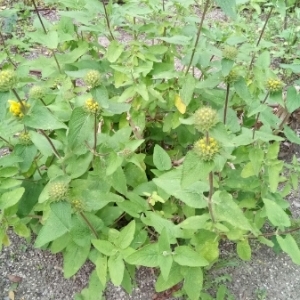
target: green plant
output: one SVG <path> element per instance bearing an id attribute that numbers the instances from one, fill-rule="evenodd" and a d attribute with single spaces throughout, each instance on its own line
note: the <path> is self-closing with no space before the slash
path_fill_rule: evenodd
<path id="1" fill-rule="evenodd" d="M 238 29 L 236 35 L 206 21 L 206 14 L 212 6 L 212 1 L 203 1 L 201 18 L 195 16 L 194 1 L 128 1 L 123 5 L 88 0 L 72 1 L 44 1 L 56 6 L 60 19 L 56 24 L 51 24 L 37 10 L 36 3 L 32 1 L 36 14 L 33 20 L 36 30 L 25 33 L 29 48 L 48 48 L 47 55 L 29 61 L 20 55 L 13 55 L 9 37 L 3 40 L 6 51 L 1 54 L 2 74 L 14 74 L 9 77 L 1 75 L 0 142 L 11 149 L 11 154 L 0 158 L 0 239 L 1 245 L 9 246 L 8 228 L 12 227 L 19 236 L 28 237 L 31 231 L 37 234 L 34 246 L 49 249 L 54 253 L 62 252 L 64 257 L 64 276 L 68 278 L 74 275 L 88 258 L 94 263 L 95 269 L 90 277 L 90 284 L 76 299 L 101 299 L 108 279 L 131 293 L 133 286 L 136 266 L 156 267 L 160 271 L 155 287 L 158 292 L 166 290 L 183 281 L 182 291 L 192 300 L 200 298 L 204 273 L 219 260 L 219 244 L 224 238 L 234 242 L 239 256 L 243 260 L 251 260 L 250 239 L 256 239 L 273 248 L 273 242 L 267 237 L 275 236 L 282 250 L 288 253 L 295 263 L 300 263 L 300 250 L 290 232 L 298 230 L 292 226 L 288 202 L 283 198 L 294 188 L 299 176 L 298 162 L 288 164 L 278 159 L 279 146 L 283 138 L 277 135 L 283 125 L 280 120 L 272 111 L 272 104 L 279 103 L 291 113 L 299 107 L 299 95 L 293 86 L 287 87 L 286 101 L 282 100 L 282 85 L 275 72 L 270 68 L 271 58 L 269 49 L 262 41 L 264 29 L 254 38 L 241 37 L 243 18 L 237 14 L 233 1 L 215 1 L 231 19 L 230 28 Z M 288 126 L 284 126 L 283 134 L 294 143 L 300 143 L 300 139 Z M 219 286 L 218 299 L 230 297 L 225 287 Z M 124 45 L 118 37 L 123 31 L 132 38 Z M 277 13 L 275 5 L 267 11 L 269 16 L 263 23 L 265 28 L 272 14 Z M 268 221 L 274 226 L 274 232 L 264 233 L 264 225 Z M 108 40 L 108 47 L 99 43 L 100 38 Z M 294 176 L 284 176 L 286 170 Z M 181 65 L 176 68 L 175 61 L 180 61 Z"/>

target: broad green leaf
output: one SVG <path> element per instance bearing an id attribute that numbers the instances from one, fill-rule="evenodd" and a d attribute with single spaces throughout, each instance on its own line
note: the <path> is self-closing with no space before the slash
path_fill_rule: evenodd
<path id="1" fill-rule="evenodd" d="M 199 300 L 200 298 L 200 294 L 202 289 L 203 283 L 203 273 L 202 268 L 199 267 L 195 268 L 190 267 L 185 274 L 183 288 L 187 294 L 190 300 Z"/>
<path id="2" fill-rule="evenodd" d="M 36 102 L 35 104 L 29 112 L 24 116 L 23 121 L 26 126 L 37 129 L 50 130 L 60 129 L 62 128 L 67 129 L 68 127 L 63 123 L 58 120 L 46 107 L 41 105 Z"/>
<path id="3" fill-rule="evenodd" d="M 71 205 L 67 202 L 55 202 L 50 205 L 51 211 L 49 217 L 44 225 L 41 229 L 39 233 L 35 242 L 35 247 L 41 247 L 47 243 L 54 240 L 58 238 L 67 232 L 69 232 L 71 228 Z"/>
<path id="4" fill-rule="evenodd" d="M 135 231 L 135 220 L 132 220 L 129 224 L 124 227 L 123 228 L 120 233 L 119 237 L 116 239 L 115 244 L 118 248 L 123 249 L 129 247 L 134 237 Z"/>
<path id="5" fill-rule="evenodd" d="M 63 253 L 64 263 L 63 268 L 64 272 L 64 276 L 65 278 L 69 278 L 75 274 L 77 273 L 77 272 L 85 262 L 87 260 L 90 250 L 90 243 L 86 243 L 83 247 L 78 246 L 76 243 L 73 242 L 68 245 Z"/>
<path id="6" fill-rule="evenodd" d="M 161 292 L 167 290 L 177 284 L 184 279 L 184 276 L 181 271 L 181 267 L 177 264 L 175 262 L 172 266 L 168 279 L 166 281 L 163 277 L 162 274 L 159 275 L 155 284 L 155 288 L 156 292 Z"/>
<path id="7" fill-rule="evenodd" d="M 71 241 L 71 236 L 68 232 L 53 241 L 51 244 L 50 249 L 53 254 L 55 254 L 63 251 Z"/>
<path id="8" fill-rule="evenodd" d="M 93 97 L 93 98 L 100 106 L 100 108 L 107 109 L 108 109 L 110 105 L 109 103 L 109 99 L 108 92 L 106 88 L 106 87 L 101 85 L 95 88 L 91 89 L 91 93 Z"/>
<path id="9" fill-rule="evenodd" d="M 87 147 L 86 142 L 91 148 L 92 146 L 91 141 L 93 141 L 94 121 L 94 115 L 88 114 L 82 107 L 78 107 L 73 110 L 69 124 L 68 143 L 69 148 L 73 153 L 78 154 L 83 154 L 87 152 Z"/>
<path id="10" fill-rule="evenodd" d="M 249 153 L 249 158 L 251 162 L 252 166 L 253 169 L 256 176 L 258 176 L 259 172 L 261 168 L 261 165 L 263 161 L 264 157 L 264 152 L 262 149 L 258 148 L 252 148 Z"/>
<path id="11" fill-rule="evenodd" d="M 32 165 L 32 164 L 37 153 L 37 147 L 36 149 L 35 145 L 23 145 L 17 144 L 14 149 L 14 153 L 18 156 L 23 158 L 23 161 L 19 163 L 20 169 L 21 172 L 24 173 L 28 171 Z"/>
<path id="12" fill-rule="evenodd" d="M 296 134 L 294 130 L 293 130 L 288 126 L 284 126 L 284 131 L 283 131 L 285 136 L 290 142 L 300 145 L 300 137 Z"/>
<path id="13" fill-rule="evenodd" d="M 240 258 L 245 261 L 249 261 L 251 258 L 251 248 L 249 244 L 248 240 L 244 240 L 237 242 L 237 252 Z"/>
<path id="14" fill-rule="evenodd" d="M 189 217 L 177 225 L 179 227 L 183 229 L 196 230 L 203 228 L 206 223 L 210 218 L 209 214 L 204 214 L 197 216 L 193 216 Z"/>
<path id="15" fill-rule="evenodd" d="M 89 190 L 82 194 L 82 198 L 86 201 L 84 201 L 86 208 L 90 211 L 95 211 L 99 210 L 104 207 L 110 202 L 115 203 L 123 202 L 124 198 L 114 193 L 106 193 L 96 189 L 94 190 Z"/>
<path id="16" fill-rule="evenodd" d="M 40 31 L 31 32 L 27 32 L 27 36 L 31 38 L 33 42 L 37 43 L 50 49 L 56 49 L 58 45 L 58 35 L 56 31 L 49 31 L 46 35 L 43 31 L 39 30 Z"/>
<path id="17" fill-rule="evenodd" d="M 93 246 L 101 253 L 107 256 L 109 256 L 114 255 L 117 251 L 116 247 L 113 244 L 106 240 L 97 240 L 93 239 L 92 242 Z"/>
<path id="18" fill-rule="evenodd" d="M 184 79 L 181 90 L 180 91 L 180 96 L 183 102 L 187 107 L 191 101 L 193 97 L 195 86 L 195 79 L 191 74 L 187 74 Z"/>
<path id="19" fill-rule="evenodd" d="M 18 169 L 17 167 L 9 166 L 7 167 L 1 168 L 0 171 L 0 177 L 11 177 L 17 175 L 19 170 Z"/>
<path id="20" fill-rule="evenodd" d="M 71 236 L 73 241 L 79 246 L 82 247 L 84 247 L 84 245 L 90 243 L 91 237 L 91 230 L 83 220 L 83 219 L 78 217 L 78 215 L 73 215 L 72 218 L 72 225 L 70 233 Z"/>
<path id="21" fill-rule="evenodd" d="M 181 35 L 174 35 L 171 37 L 160 37 L 158 38 L 166 42 L 171 44 L 182 45 L 187 45 L 191 39 L 191 37 L 189 37 Z"/>
<path id="22" fill-rule="evenodd" d="M 282 250 L 290 256 L 292 260 L 295 264 L 300 265 L 300 251 L 298 246 L 295 240 L 291 234 L 288 234 L 284 237 L 282 237 L 278 235 L 277 234 L 276 238 Z"/>
<path id="23" fill-rule="evenodd" d="M 227 76 L 231 70 L 234 64 L 234 61 L 229 59 L 223 58 L 221 61 L 222 70 L 222 74 L 223 76 Z"/>
<path id="24" fill-rule="evenodd" d="M 184 266 L 197 267 L 206 266 L 210 263 L 205 259 L 198 253 L 191 248 L 187 246 L 177 246 L 175 249 L 173 258 L 175 262 L 176 262 L 180 265 Z"/>
<path id="25" fill-rule="evenodd" d="M 198 155 L 193 151 L 189 151 L 186 156 L 183 165 L 181 183 L 182 187 L 185 188 L 189 186 L 194 183 L 200 179 L 206 179 L 211 171 L 213 170 L 214 166 L 213 162 L 205 162 L 199 159 Z"/>
<path id="26" fill-rule="evenodd" d="M 95 263 L 96 267 L 96 271 L 99 279 L 103 286 L 106 286 L 107 280 L 107 270 L 108 266 L 107 257 L 103 255 L 99 255 Z"/>
<path id="27" fill-rule="evenodd" d="M 80 155 L 73 155 L 68 159 L 65 162 L 67 166 L 66 169 L 67 174 L 69 174 L 72 179 L 77 178 L 81 176 L 90 168 L 90 164 L 93 158 L 93 154 L 91 152 L 87 152 L 87 153 Z"/>
<path id="28" fill-rule="evenodd" d="M 151 243 L 141 248 L 132 254 L 125 258 L 125 261 L 130 264 L 137 265 L 139 265 L 149 267 L 158 267 L 158 259 L 159 253 L 158 244 L 156 243 Z"/>
<path id="29" fill-rule="evenodd" d="M 291 226 L 290 218 L 289 217 L 285 211 L 275 202 L 271 200 L 264 198 L 263 199 L 263 203 L 264 201 L 267 216 L 271 223 L 275 226 L 282 226 L 287 227 Z"/>
<path id="30" fill-rule="evenodd" d="M 240 77 L 240 79 L 234 83 L 234 88 L 239 97 L 244 100 L 246 104 L 250 105 L 251 104 L 253 100 L 252 101 L 252 96 L 250 92 L 246 82 L 244 78 Z"/>
<path id="31" fill-rule="evenodd" d="M 300 94 L 298 93 L 297 92 L 296 88 L 292 86 L 290 86 L 289 88 L 288 86 L 287 92 L 285 104 L 288 112 L 291 113 L 292 113 L 297 109 L 300 107 Z"/>
<path id="32" fill-rule="evenodd" d="M 281 174 L 284 163 L 283 161 L 272 162 L 268 167 L 269 183 L 270 191 L 274 194 L 277 190 L 280 178 L 280 174 Z"/>
<path id="33" fill-rule="evenodd" d="M 112 185 L 115 190 L 120 193 L 124 195 L 128 194 L 127 193 L 127 189 L 126 178 L 123 170 L 120 166 L 119 169 L 118 167 L 114 173 L 113 172 L 112 179 Z"/>
<path id="34" fill-rule="evenodd" d="M 124 50 L 124 46 L 117 41 L 116 40 L 112 40 L 107 49 L 106 56 L 107 60 L 112 63 L 116 62 L 117 60 L 120 56 Z"/>
<path id="35" fill-rule="evenodd" d="M 28 238 L 30 236 L 31 232 L 29 228 L 23 223 L 21 222 L 23 221 L 19 221 L 17 224 L 13 225 L 14 231 L 18 236 Z"/>
<path id="36" fill-rule="evenodd" d="M 248 162 L 244 167 L 242 170 L 241 175 L 242 178 L 247 178 L 253 176 L 257 175 L 256 174 L 256 170 L 255 172 L 254 167 L 252 163 L 253 162 Z"/>
<path id="37" fill-rule="evenodd" d="M 107 162 L 106 175 L 109 176 L 113 174 L 122 164 L 123 162 L 123 158 L 121 156 L 114 152 L 110 152 L 109 157 L 108 155 Z"/>
<path id="38" fill-rule="evenodd" d="M 218 191 L 213 194 L 212 198 L 213 206 L 213 211 L 217 220 L 223 221 L 227 222 L 236 227 L 241 229 L 248 230 L 252 230 L 251 225 L 250 225 L 248 220 L 244 215 L 242 211 L 235 202 L 230 194 L 224 191 L 220 192 L 221 191 Z"/>
<path id="39" fill-rule="evenodd" d="M 270 53 L 269 51 L 265 51 L 261 53 L 258 57 L 255 63 L 256 66 L 260 68 L 266 69 L 269 68 L 271 58 L 270 57 Z"/>
<path id="40" fill-rule="evenodd" d="M 170 247 L 169 239 L 167 230 L 164 228 L 161 233 L 158 240 L 158 246 L 159 256 L 158 260 L 161 273 L 165 281 L 166 280 L 167 280 L 173 263 L 173 259 Z"/>
<path id="41" fill-rule="evenodd" d="M 235 20 L 237 15 L 236 14 L 236 1 L 234 0 L 215 0 L 216 4 L 221 7 L 221 8 L 224 12 L 224 13 L 230 17 L 234 20 Z"/>
<path id="42" fill-rule="evenodd" d="M 268 145 L 268 151 L 266 155 L 266 157 L 267 159 L 272 161 L 273 160 L 277 160 L 279 151 L 280 149 L 280 143 L 278 142 L 273 142 L 273 143 Z"/>
<path id="43" fill-rule="evenodd" d="M 125 266 L 124 262 L 120 254 L 116 254 L 111 256 L 108 258 L 108 268 L 111 280 L 114 285 L 117 286 L 121 285 L 122 281 L 123 281 Z"/>
<path id="44" fill-rule="evenodd" d="M 153 158 L 154 165 L 155 165 L 157 169 L 162 171 L 171 169 L 172 165 L 171 159 L 170 158 L 166 151 L 161 147 L 159 145 L 155 145 L 154 149 Z"/>
<path id="45" fill-rule="evenodd" d="M 3 193 L 0 198 L 0 210 L 3 210 L 7 208 L 11 207 L 17 203 L 21 198 L 25 191 L 25 189 L 24 187 L 20 187 L 13 190 Z"/>

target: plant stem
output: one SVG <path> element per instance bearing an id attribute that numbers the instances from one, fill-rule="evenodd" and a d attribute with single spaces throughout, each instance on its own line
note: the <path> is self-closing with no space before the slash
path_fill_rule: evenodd
<path id="1" fill-rule="evenodd" d="M 98 128 L 97 123 L 97 115 L 95 112 L 94 119 L 94 144 L 93 149 L 95 154 L 96 153 L 97 139 L 97 132 Z"/>
<path id="2" fill-rule="evenodd" d="M 227 112 L 228 107 L 229 95 L 230 89 L 230 85 L 231 84 L 227 83 L 226 92 L 225 104 L 224 111 L 223 119 L 223 123 L 226 124 Z"/>
<path id="3" fill-rule="evenodd" d="M 8 50 L 7 49 L 6 45 L 5 40 L 0 30 L 0 35 L 2 42 L 4 51 L 6 52 L 7 56 L 7 57 L 10 62 L 14 67 L 16 69 L 17 66 L 16 65 L 13 61 Z"/>
<path id="4" fill-rule="evenodd" d="M 41 129 L 38 131 L 40 131 L 45 138 L 46 138 L 50 145 L 53 150 L 54 153 L 57 158 L 59 159 L 61 158 L 57 150 L 51 140 L 45 132 L 45 131 Z"/>
<path id="5" fill-rule="evenodd" d="M 14 147 L 10 142 L 1 136 L 0 135 L 0 139 L 3 140 L 7 145 L 8 143 L 8 147 L 9 145 L 12 149 Z"/>
<path id="6" fill-rule="evenodd" d="M 192 53 L 189 64 L 186 70 L 185 75 L 187 75 L 189 71 L 193 61 L 196 50 L 196 48 L 198 44 L 201 33 L 202 28 L 205 17 L 206 14 L 209 6 L 210 0 L 207 0 L 205 4 L 203 12 L 200 23 L 199 25 L 197 34 L 195 43 L 193 48 Z"/>
<path id="7" fill-rule="evenodd" d="M 213 173 L 212 170 L 209 174 L 209 186 L 210 186 L 208 198 L 208 207 L 211 218 L 213 223 L 216 223 L 213 211 L 212 203 L 213 187 Z"/>
<path id="8" fill-rule="evenodd" d="M 80 212 L 80 214 L 83 219 L 91 230 L 93 234 L 94 234 L 97 239 L 100 237 L 98 235 L 97 232 L 93 226 L 86 217 L 83 212 Z"/>
<path id="9" fill-rule="evenodd" d="M 260 236 L 265 237 L 270 237 L 276 235 L 285 235 L 293 232 L 298 231 L 300 230 L 300 227 L 297 227 L 295 228 L 281 232 L 277 232 L 277 231 L 269 233 L 259 234 L 258 237 Z M 248 236 L 248 238 L 253 239 L 258 238 L 255 236 L 250 235 L 252 236 Z"/>
<path id="10" fill-rule="evenodd" d="M 255 127 L 258 121 L 260 114 L 260 112 L 258 112 L 255 122 L 253 130 L 253 133 L 252 138 L 254 139 L 255 137 L 256 127 Z M 268 91 L 262 103 L 263 104 L 265 103 L 268 98 L 269 94 L 269 93 Z"/>
<path id="11" fill-rule="evenodd" d="M 263 35 L 265 31 L 266 26 L 270 18 L 274 8 L 274 6 L 272 6 L 268 14 L 263 27 L 258 40 L 256 44 L 256 47 L 258 47 L 258 45 L 259 45 Z M 249 67 L 249 72 L 252 68 L 252 67 L 255 57 L 255 53 L 253 53 L 251 61 Z"/>
<path id="12" fill-rule="evenodd" d="M 112 32 L 109 18 L 105 3 L 105 1 L 104 0 L 100 1 L 102 2 L 104 10 L 105 16 L 106 21 L 109 32 L 112 40 L 115 40 L 114 36 Z"/>
<path id="13" fill-rule="evenodd" d="M 13 93 L 17 99 L 20 104 L 23 111 L 25 114 L 25 107 L 19 95 L 15 89 L 13 88 L 11 89 Z"/>

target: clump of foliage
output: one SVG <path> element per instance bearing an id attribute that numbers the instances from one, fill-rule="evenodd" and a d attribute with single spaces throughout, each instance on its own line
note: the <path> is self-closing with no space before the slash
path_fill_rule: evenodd
<path id="1" fill-rule="evenodd" d="M 300 264 L 300 251 L 290 231 L 296 230 L 285 196 L 297 187 L 300 166 L 295 157 L 290 164 L 277 159 L 283 134 L 292 142 L 300 144 L 300 138 L 272 112 L 274 105 L 280 105 L 290 114 L 300 107 L 299 95 L 293 85 L 284 86 L 280 70 L 270 68 L 274 41 L 263 39 L 269 20 L 274 16 L 285 16 L 288 7 L 281 1 L 271 1 L 264 9 L 264 17 L 257 22 L 263 25 L 256 37 L 240 12 L 244 7 L 235 7 L 235 0 L 200 1 L 200 17 L 195 15 L 194 1 L 165 0 L 128 0 L 122 6 L 112 2 L 102 3 L 97 0 L 61 1 L 44 0 L 44 4 L 55 8 L 60 18 L 54 25 L 44 17 L 33 0 L 0 13 L 3 22 L 1 37 L 5 50 L 0 55 L 2 70 L 0 74 L 0 145 L 9 147 L 11 153 L 0 159 L 0 245 L 9 246 L 7 230 L 10 226 L 18 235 L 29 238 L 32 230 L 37 236 L 34 246 L 49 249 L 54 253 L 62 252 L 64 259 L 64 277 L 74 276 L 88 258 L 96 266 L 90 277 L 90 284 L 76 299 L 101 299 L 108 280 L 130 293 L 134 285 L 136 266 L 157 268 L 159 273 L 155 287 L 157 292 L 167 290 L 182 282 L 181 291 L 191 299 L 212 299 L 202 291 L 203 274 L 219 260 L 219 244 L 223 239 L 235 243 L 239 257 L 244 260 L 251 260 L 251 238 L 273 247 L 272 235 L 283 251 L 287 252 L 295 263 Z M 227 26 L 209 19 L 208 14 L 215 4 L 220 6 L 228 16 Z M 28 17 L 31 30 L 20 36 L 17 44 L 15 32 L 20 12 Z M 45 54 L 32 59 L 24 58 L 36 48 Z M 274 232 L 264 233 L 265 223 L 273 225 Z M 131 37 L 125 42 L 120 39 L 121 34 Z M 292 61 L 290 69 L 297 68 L 297 62 Z M 218 290 L 224 294 L 227 289 L 223 286 Z M 287 97 L 282 97 L 283 87 Z"/>

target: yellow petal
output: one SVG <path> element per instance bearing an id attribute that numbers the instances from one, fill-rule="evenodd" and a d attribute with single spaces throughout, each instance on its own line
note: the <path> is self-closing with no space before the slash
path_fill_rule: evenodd
<path id="1" fill-rule="evenodd" d="M 186 106 L 182 101 L 181 97 L 177 94 L 176 96 L 175 94 L 175 105 L 178 110 L 181 114 L 184 114 L 186 111 Z"/>

